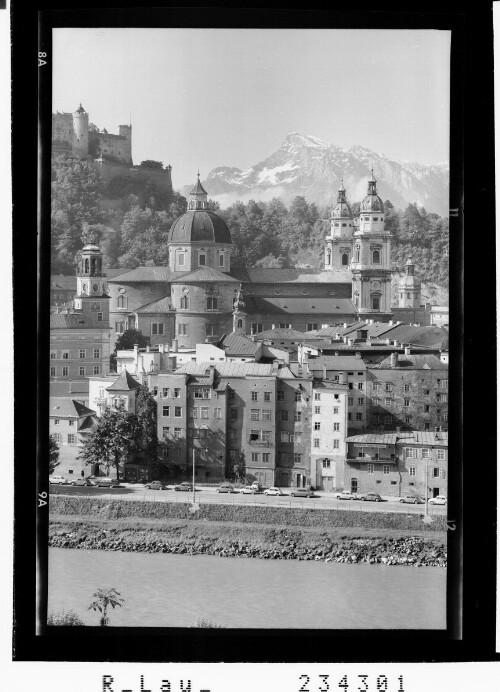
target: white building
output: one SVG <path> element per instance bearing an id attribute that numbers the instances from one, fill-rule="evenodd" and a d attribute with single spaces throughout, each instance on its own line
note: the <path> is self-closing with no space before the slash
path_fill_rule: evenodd
<path id="1" fill-rule="evenodd" d="M 346 448 L 345 439 L 348 433 L 347 422 L 347 386 L 325 380 L 316 380 L 313 385 L 313 397 L 311 415 L 311 482 L 315 487 L 330 491 L 343 488 L 344 477 L 344 461 L 346 454 Z"/>

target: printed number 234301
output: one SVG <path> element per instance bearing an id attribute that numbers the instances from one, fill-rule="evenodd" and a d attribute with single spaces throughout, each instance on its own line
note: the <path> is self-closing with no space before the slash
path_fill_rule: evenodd
<path id="1" fill-rule="evenodd" d="M 332 692 L 339 689 L 345 692 L 385 692 L 404 692 L 403 681 L 403 676 L 401 675 L 390 685 L 387 676 L 382 674 L 377 676 L 361 675 L 349 677 L 345 675 L 338 681 L 334 681 L 331 675 L 321 675 L 315 676 L 320 680 L 316 681 L 310 676 L 304 674 L 299 677 L 299 681 L 303 683 L 297 692 Z"/>

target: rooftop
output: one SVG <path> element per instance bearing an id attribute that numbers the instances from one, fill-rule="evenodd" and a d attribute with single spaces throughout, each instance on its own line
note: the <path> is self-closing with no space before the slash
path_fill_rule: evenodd
<path id="1" fill-rule="evenodd" d="M 64 314 L 58 313 L 52 313 L 50 316 L 50 329 L 108 329 L 110 328 L 103 323 L 79 313 Z"/>
<path id="2" fill-rule="evenodd" d="M 415 431 L 404 431 L 402 432 L 396 432 L 376 434 L 368 434 L 351 436 L 346 438 L 346 442 L 353 442 L 359 444 L 396 444 L 419 444 L 433 446 L 448 447 L 448 431 L 431 432 Z"/>
<path id="3" fill-rule="evenodd" d="M 164 313 L 169 311 L 171 306 L 171 299 L 168 295 L 159 299 L 135 309 L 134 312 L 139 313 Z"/>
<path id="4" fill-rule="evenodd" d="M 223 336 L 219 343 L 220 348 L 224 349 L 226 355 L 229 356 L 235 355 L 242 356 L 254 356 L 260 347 L 260 345 L 246 336 L 234 333 L 230 333 Z"/>
<path id="5" fill-rule="evenodd" d="M 201 376 L 206 376 L 207 371 L 213 368 L 221 378 L 253 376 L 270 376 L 276 374 L 276 367 L 272 364 L 218 362 L 215 364 L 212 362 L 199 363 L 189 362 L 180 366 L 175 372 L 179 374 L 185 373 L 190 375 Z"/>
<path id="6" fill-rule="evenodd" d="M 108 392 L 109 391 L 127 391 L 139 388 L 141 386 L 139 382 L 137 382 L 127 370 L 123 370 L 122 372 L 110 386 L 106 388 Z"/>
<path id="7" fill-rule="evenodd" d="M 128 271 L 116 277 L 108 278 L 108 283 L 122 283 L 145 282 L 165 282 L 167 283 L 180 276 L 188 272 L 172 272 L 168 267 L 150 266 L 140 266 Z"/>
<path id="8" fill-rule="evenodd" d="M 352 301 L 348 298 L 322 297 L 269 297 L 245 296 L 246 308 L 247 314 L 259 314 L 264 313 L 288 315 L 295 314 L 309 315 L 312 321 L 319 315 L 331 315 L 334 320 L 336 314 L 339 319 L 354 315 L 355 311 Z"/>
<path id="9" fill-rule="evenodd" d="M 231 276 L 218 271 L 210 267 L 205 266 L 178 277 L 171 280 L 172 283 L 185 283 L 208 282 L 218 282 L 216 283 L 226 282 L 237 283 L 237 280 Z"/>
<path id="10" fill-rule="evenodd" d="M 68 397 L 49 397 L 49 417 L 54 418 L 78 418 L 89 415 L 96 415 L 97 412 Z"/>
<path id="11" fill-rule="evenodd" d="M 440 358 L 433 354 L 409 354 L 411 355 L 399 354 L 395 368 L 391 364 L 391 356 L 386 358 L 378 364 L 373 366 L 373 368 L 380 369 L 400 369 L 419 370 L 423 369 L 430 370 L 435 370 L 448 371 L 448 364 L 441 361 Z"/>
<path id="12" fill-rule="evenodd" d="M 365 371 L 367 367 L 363 360 L 351 355 L 335 356 L 325 355 L 324 356 L 310 357 L 307 362 L 308 369 L 312 371 L 322 370 L 326 366 L 326 370 L 351 371 Z"/>
<path id="13" fill-rule="evenodd" d="M 255 268 L 235 267 L 231 269 L 231 275 L 238 279 L 239 281 L 247 283 L 297 283 L 301 284 L 314 283 L 345 283 L 350 284 L 352 280 L 352 276 L 350 271 L 332 270 L 328 271 L 317 269 L 308 269 L 292 268 L 288 269 L 272 268 Z"/>

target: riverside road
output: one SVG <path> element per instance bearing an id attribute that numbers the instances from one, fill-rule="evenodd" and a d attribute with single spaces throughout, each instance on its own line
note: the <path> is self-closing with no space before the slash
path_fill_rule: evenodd
<path id="1" fill-rule="evenodd" d="M 250 495 L 238 493 L 218 493 L 214 487 L 196 488 L 196 502 L 202 504 L 227 504 L 245 506 L 251 505 L 315 509 L 337 509 L 376 512 L 389 512 L 425 514 L 425 504 L 413 504 L 401 503 L 397 497 L 386 497 L 383 502 L 378 502 L 355 500 L 338 500 L 333 493 L 315 491 L 313 498 L 300 498 L 291 496 L 292 489 L 288 488 L 283 490 L 283 496 L 267 496 L 262 493 Z M 160 502 L 192 502 L 192 492 L 179 492 L 171 489 L 161 490 L 149 490 L 140 485 L 131 484 L 115 488 L 101 488 L 89 486 L 51 485 L 50 492 L 56 494 L 86 496 L 96 496 L 112 499 L 121 499 Z M 444 505 L 428 505 L 428 515 L 445 515 L 448 508 Z"/>

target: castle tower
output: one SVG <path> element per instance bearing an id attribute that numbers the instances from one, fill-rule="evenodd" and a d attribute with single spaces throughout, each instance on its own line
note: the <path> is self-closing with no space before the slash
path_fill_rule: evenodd
<path id="1" fill-rule="evenodd" d="M 72 146 L 73 154 L 82 158 L 88 156 L 89 150 L 89 117 L 87 113 L 80 102 L 79 108 L 73 113 L 73 139 Z"/>
<path id="2" fill-rule="evenodd" d="M 415 268 L 410 257 L 405 264 L 405 275 L 399 283 L 399 289 L 398 306 L 401 308 L 419 308 L 421 304 L 421 282 L 419 278 L 414 275 Z"/>
<path id="3" fill-rule="evenodd" d="M 342 179 L 338 194 L 336 206 L 332 209 L 330 222 L 331 224 L 330 236 L 326 237 L 324 270 L 341 269 L 347 270 L 351 261 L 352 251 L 352 240 L 354 229 L 351 210 L 347 202 L 346 196 L 346 192 Z"/>
<path id="4" fill-rule="evenodd" d="M 125 163 L 132 164 L 132 124 L 128 125 L 119 125 L 119 136 L 125 137 L 126 141 L 124 145 L 124 149 L 121 158 Z"/>
<path id="5" fill-rule="evenodd" d="M 77 270 L 77 293 L 74 299 L 74 309 L 79 312 L 97 321 L 102 322 L 102 326 L 109 326 L 109 299 L 106 277 L 102 270 L 102 253 L 96 245 L 88 244 L 83 248 Z"/>
<path id="6" fill-rule="evenodd" d="M 245 310 L 246 306 L 244 299 L 241 283 L 240 285 L 233 302 L 233 333 L 245 335 L 246 333 L 246 314 Z"/>
<path id="7" fill-rule="evenodd" d="M 360 206 L 359 228 L 354 232 L 353 241 L 353 255 L 351 264 L 353 287 L 353 302 L 358 313 L 365 318 L 369 316 L 379 319 L 390 316 L 392 296 L 391 283 L 391 234 L 385 230 L 384 215 L 384 205 L 377 193 L 376 180 L 374 176 L 372 167 L 371 176 L 368 182 L 368 191 Z"/>

